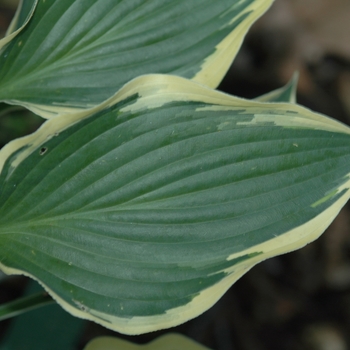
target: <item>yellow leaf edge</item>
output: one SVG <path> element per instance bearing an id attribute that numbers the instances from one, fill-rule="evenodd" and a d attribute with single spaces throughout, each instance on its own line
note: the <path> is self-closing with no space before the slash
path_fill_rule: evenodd
<path id="1" fill-rule="evenodd" d="M 244 37 L 254 22 L 266 12 L 274 2 L 274 0 L 255 0 L 251 5 L 246 8 L 244 12 L 239 14 L 239 16 L 245 13 L 249 13 L 249 15 L 226 37 L 217 45 L 213 54 L 207 57 L 202 65 L 200 71 L 191 79 L 209 87 L 214 88 L 218 86 L 230 67 L 240 48 L 243 42 Z M 234 22 L 237 18 L 237 16 L 232 19 L 230 23 Z"/>

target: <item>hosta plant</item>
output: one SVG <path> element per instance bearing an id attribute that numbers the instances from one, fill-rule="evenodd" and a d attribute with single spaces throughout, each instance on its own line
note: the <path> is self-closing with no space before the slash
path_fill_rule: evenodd
<path id="1" fill-rule="evenodd" d="M 48 119 L 36 133 L 8 143 L 0 152 L 0 267 L 6 274 L 24 274 L 40 282 L 55 301 L 73 315 L 94 321 L 114 330 L 128 334 L 138 334 L 175 326 L 197 316 L 212 306 L 235 281 L 261 260 L 302 247 L 320 236 L 349 198 L 350 148 L 350 129 L 343 124 L 309 110 L 295 103 L 295 79 L 286 87 L 253 100 L 246 100 L 212 90 L 219 84 L 235 55 L 249 27 L 271 4 L 273 0 L 180 0 L 74 0 L 29 0 L 22 3 L 5 39 L 0 54 L 0 98 L 4 103 L 23 106 Z"/>

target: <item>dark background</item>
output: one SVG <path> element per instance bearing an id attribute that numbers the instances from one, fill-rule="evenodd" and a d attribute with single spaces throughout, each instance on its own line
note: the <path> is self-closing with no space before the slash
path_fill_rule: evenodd
<path id="1" fill-rule="evenodd" d="M 171 330 L 186 335 L 200 343 L 216 350 L 350 350 L 350 208 L 349 203 L 319 240 L 298 251 L 268 260 L 256 266 L 233 286 L 215 306 L 197 318 Z M 350 0 L 276 0 L 274 6 L 253 26 L 231 68 L 219 89 L 232 94 L 248 98 L 253 98 L 283 85 L 289 80 L 295 70 L 299 70 L 298 103 L 348 124 L 350 124 Z M 33 132 L 43 120 L 28 112 L 15 111 L 9 115 L 0 115 L 0 147 L 14 138 Z M 115 333 L 93 323 L 82 321 L 75 349 L 82 349 L 89 340 L 100 335 L 114 335 L 142 344 L 150 341 L 169 330 L 133 337 L 128 337 Z M 0 275 L 0 304 L 14 299 L 22 294 L 28 283 L 28 278 L 13 276 L 7 277 Z M 0 37 L 4 34 L 14 12 L 14 0 L 0 0 Z M 0 344 L 13 331 L 14 320 L 0 322 Z M 44 319 L 51 323 L 54 311 L 48 307 L 42 309 Z M 21 349 L 31 349 L 29 340 L 23 338 Z M 34 345 L 42 336 L 39 331 L 32 335 Z M 26 315 L 35 323 L 35 311 Z M 48 349 L 59 349 L 57 344 L 52 344 Z M 50 331 L 46 331 L 46 336 L 50 337 Z"/>

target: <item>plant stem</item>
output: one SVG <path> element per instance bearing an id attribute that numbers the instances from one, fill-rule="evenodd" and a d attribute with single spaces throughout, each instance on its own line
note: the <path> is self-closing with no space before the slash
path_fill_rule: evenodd
<path id="1" fill-rule="evenodd" d="M 16 316 L 23 313 L 37 308 L 43 306 L 53 303 L 54 301 L 49 295 L 48 293 L 43 291 L 26 297 L 19 298 L 14 301 L 0 305 L 0 321 Z"/>

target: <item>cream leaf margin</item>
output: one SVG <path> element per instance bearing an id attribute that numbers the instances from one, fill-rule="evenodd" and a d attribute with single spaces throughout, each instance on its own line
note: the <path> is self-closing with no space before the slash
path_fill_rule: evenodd
<path id="1" fill-rule="evenodd" d="M 201 70 L 191 79 L 209 87 L 216 88 L 220 83 L 233 61 L 243 42 L 244 37 L 254 22 L 266 12 L 274 2 L 274 0 L 256 0 L 251 5 L 246 8 L 244 12 L 233 18 L 229 24 L 233 23 L 238 17 L 245 13 L 249 13 L 246 19 L 238 26 L 222 41 L 217 45 L 213 54 L 207 57 L 201 67 Z M 228 12 L 233 10 L 233 8 L 237 5 L 235 4 Z"/>

